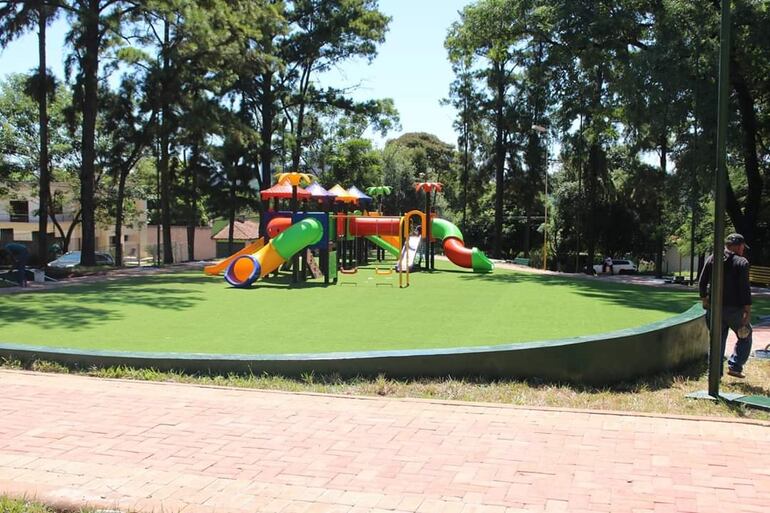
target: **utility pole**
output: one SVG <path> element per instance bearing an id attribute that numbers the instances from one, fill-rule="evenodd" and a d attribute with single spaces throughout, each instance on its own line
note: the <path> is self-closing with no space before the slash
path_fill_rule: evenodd
<path id="1" fill-rule="evenodd" d="M 720 263 L 722 259 L 724 236 L 727 175 L 726 166 L 726 143 L 728 119 L 728 95 L 730 87 L 729 74 L 731 14 L 730 9 L 730 0 L 722 0 L 721 9 L 719 76 L 717 133 L 717 154 L 714 222 L 713 273 L 711 282 L 710 315 L 710 335 L 709 382 L 708 395 L 718 399 L 722 365 L 721 343 L 724 269 Z"/>

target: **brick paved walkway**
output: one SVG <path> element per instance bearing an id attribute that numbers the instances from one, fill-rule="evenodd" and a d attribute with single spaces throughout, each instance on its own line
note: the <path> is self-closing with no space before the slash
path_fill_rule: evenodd
<path id="1" fill-rule="evenodd" d="M 770 510 L 770 424 L 731 420 L 670 418 L 594 412 L 539 410 L 493 405 L 311 395 L 98 379 L 0 370 L 0 491 L 66 504 L 82 502 L 127 510 L 178 512 L 382 513 L 386 512 L 453 513 L 508 513 L 516 511 L 623 512 L 766 512 Z"/>

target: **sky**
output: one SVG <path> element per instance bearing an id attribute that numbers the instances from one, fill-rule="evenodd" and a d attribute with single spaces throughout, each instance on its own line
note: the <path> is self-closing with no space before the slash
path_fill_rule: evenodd
<path id="1" fill-rule="evenodd" d="M 459 18 L 458 12 L 471 0 L 379 0 L 380 10 L 392 18 L 386 42 L 380 46 L 377 57 L 370 63 L 362 59 L 349 61 L 320 77 L 321 86 L 347 87 L 358 85 L 358 89 L 351 94 L 355 99 L 392 98 L 400 115 L 402 131 L 391 132 L 383 139 L 377 134 L 368 134 L 380 148 L 386 140 L 407 132 L 426 132 L 434 134 L 447 143 L 456 144 L 456 135 L 452 127 L 455 114 L 453 107 L 439 105 L 440 100 L 447 97 L 453 76 L 443 43 L 450 25 Z M 37 65 L 37 39 L 35 33 L 29 33 L 14 42 L 0 54 L 0 78 L 10 73 L 28 72 Z M 64 41 L 67 25 L 61 18 L 48 30 L 47 64 L 57 76 L 63 77 Z"/>

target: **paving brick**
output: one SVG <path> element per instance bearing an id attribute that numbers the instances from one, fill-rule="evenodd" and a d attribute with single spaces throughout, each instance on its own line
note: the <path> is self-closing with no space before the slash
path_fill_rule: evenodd
<path id="1" fill-rule="evenodd" d="M 578 511 L 706 512 L 713 511 L 770 512 L 770 423 L 515 407 L 421 400 L 343 397 L 98 379 L 1 370 L 0 385 L 4 395 L 0 410 L 0 492 L 32 496 L 55 503 L 115 506 L 141 513 L 155 511 L 194 513 L 502 513 Z"/>

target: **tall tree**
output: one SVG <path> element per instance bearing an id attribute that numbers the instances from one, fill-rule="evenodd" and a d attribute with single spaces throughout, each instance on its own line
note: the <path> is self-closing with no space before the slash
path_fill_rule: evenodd
<path id="1" fill-rule="evenodd" d="M 383 42 L 390 19 L 378 10 L 378 0 L 295 0 L 290 2 L 286 16 L 291 28 L 288 36 L 282 46 L 282 55 L 286 64 L 284 81 L 290 84 L 291 92 L 283 106 L 291 115 L 295 143 L 292 152 L 292 169 L 298 170 L 304 141 L 305 117 L 308 104 L 330 102 L 334 106 L 334 99 L 342 95 L 341 91 L 330 89 L 320 92 L 314 85 L 314 76 L 328 70 L 340 62 L 351 58 L 362 57 L 370 61 L 376 56 L 377 45 Z"/>
<path id="2" fill-rule="evenodd" d="M 99 76 L 102 56 L 106 48 L 114 37 L 119 36 L 125 22 L 137 5 L 132 2 L 117 0 L 74 0 L 67 2 L 56 2 L 60 7 L 65 10 L 72 23 L 68 39 L 74 50 L 74 58 L 66 65 L 70 69 L 73 63 L 77 66 L 76 87 L 76 104 L 82 113 L 80 191 L 82 215 L 81 265 L 92 266 L 96 264 L 95 258 L 96 244 L 95 234 L 96 222 L 96 162 L 97 158 L 96 143 L 97 134 L 96 129 L 99 104 Z"/>
<path id="3" fill-rule="evenodd" d="M 461 225 L 465 230 L 467 223 L 469 192 L 469 186 L 471 170 L 474 166 L 474 155 L 478 144 L 476 134 L 480 126 L 479 114 L 482 97 L 475 84 L 472 71 L 464 67 L 462 62 L 454 65 L 454 71 L 456 78 L 451 84 L 449 97 L 442 102 L 452 105 L 457 111 L 458 115 L 453 124 L 458 136 L 457 144 L 462 156 L 462 171 L 460 179 L 461 187 L 462 217 Z"/>
<path id="4" fill-rule="evenodd" d="M 141 159 L 146 155 L 146 151 L 151 142 L 151 134 L 149 127 L 154 121 L 156 112 L 143 116 L 137 104 L 141 96 L 136 82 L 129 78 L 124 78 L 117 92 L 102 92 L 102 108 L 103 126 L 107 140 L 104 158 L 108 172 L 117 185 L 114 196 L 115 234 L 115 262 L 119 267 L 123 262 L 123 232 L 127 182 L 130 174 Z"/>
<path id="5" fill-rule="evenodd" d="M 38 118 L 37 85 L 36 75 L 11 74 L 0 85 L 0 178 L 27 183 L 39 181 L 40 159 L 39 143 L 40 139 Z M 50 152 L 48 168 L 52 181 L 67 185 L 54 192 L 48 191 L 49 218 L 59 235 L 60 242 L 67 248 L 74 229 L 79 225 L 79 208 L 75 211 L 69 227 L 65 231 L 57 217 L 57 208 L 65 205 L 78 205 L 77 187 L 79 168 L 79 131 L 76 126 L 76 117 L 72 117 L 72 93 L 66 86 L 52 87 L 52 93 L 47 101 L 49 118 L 48 128 Z"/>
<path id="6" fill-rule="evenodd" d="M 487 111 L 494 131 L 494 144 L 493 157 L 495 189 L 494 240 L 493 255 L 502 257 L 506 151 L 505 141 L 511 130 L 507 99 L 510 90 L 515 81 L 515 72 L 520 48 L 516 46 L 522 35 L 521 16 L 521 4 L 511 0 L 483 0 L 464 8 L 460 20 L 452 25 L 445 42 L 450 61 L 457 67 L 475 70 L 477 76 L 485 81 L 489 94 Z"/>
<path id="7" fill-rule="evenodd" d="M 43 266 L 48 262 L 48 229 L 50 185 L 48 118 L 48 97 L 51 91 L 52 81 L 48 78 L 46 55 L 46 43 L 47 26 L 55 19 L 56 8 L 41 0 L 22 2 L 0 2 L 0 48 L 6 47 L 10 41 L 27 31 L 36 27 L 38 32 L 38 68 L 35 94 L 38 102 L 39 142 L 38 177 L 39 181 L 38 240 L 38 257 Z"/>

